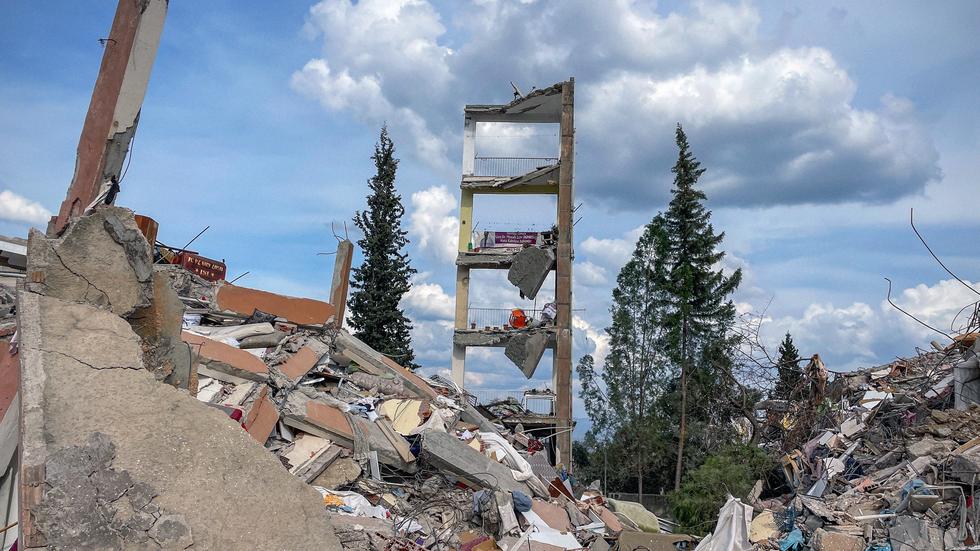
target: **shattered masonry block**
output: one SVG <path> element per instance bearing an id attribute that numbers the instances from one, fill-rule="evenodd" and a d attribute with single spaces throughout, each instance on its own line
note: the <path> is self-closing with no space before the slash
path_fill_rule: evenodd
<path id="1" fill-rule="evenodd" d="M 326 323 L 335 313 L 334 305 L 313 299 L 292 297 L 233 285 L 225 283 L 219 286 L 215 298 L 219 310 L 229 310 L 245 316 L 250 316 L 256 309 L 265 312 L 276 315 L 296 324 L 313 325 Z"/>
<path id="2" fill-rule="evenodd" d="M 529 299 L 534 299 L 555 263 L 555 253 L 550 249 L 535 247 L 528 247 L 515 254 L 511 266 L 508 271 L 508 281 L 519 288 L 522 294 Z"/>
<path id="3" fill-rule="evenodd" d="M 548 346 L 549 336 L 546 331 L 530 332 L 524 332 L 514 335 L 508 342 L 505 349 L 505 354 L 522 372 L 528 379 L 532 378 L 545 350 Z"/>
<path id="4" fill-rule="evenodd" d="M 105 434 L 96 432 L 90 435 L 86 444 L 61 448 L 53 452 L 46 462 L 46 489 L 35 515 L 39 529 L 44 535 L 48 546 L 54 549 L 110 549 L 139 546 L 157 546 L 167 549 L 185 549 L 194 543 L 191 529 L 183 515 L 170 513 L 161 508 L 155 498 L 158 492 L 148 484 L 133 480 L 130 472 L 111 467 L 116 452 L 114 444 Z"/>
<path id="5" fill-rule="evenodd" d="M 28 242 L 28 291 L 74 302 L 85 303 L 109 310 L 118 315 L 127 316 L 137 308 L 149 306 L 153 296 L 152 281 L 152 258 L 149 245 L 136 226 L 132 211 L 117 207 L 104 207 L 73 222 L 62 237 L 53 239 L 45 237 L 40 231 L 32 230 Z"/>
<path id="6" fill-rule="evenodd" d="M 250 353 L 218 341 L 183 331 L 181 337 L 184 342 L 190 345 L 193 352 L 198 356 L 200 364 L 197 371 L 201 374 L 227 382 L 240 383 L 248 380 L 255 381 L 264 381 L 268 379 L 268 368 L 264 362 Z"/>

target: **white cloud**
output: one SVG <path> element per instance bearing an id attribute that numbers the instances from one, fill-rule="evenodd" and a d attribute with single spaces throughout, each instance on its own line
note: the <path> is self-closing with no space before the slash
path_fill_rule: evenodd
<path id="1" fill-rule="evenodd" d="M 836 370 L 848 370 L 890 361 L 894 355 L 913 355 L 916 347 L 927 347 L 930 340 L 947 341 L 944 337 L 922 326 L 895 309 L 883 300 L 877 308 L 862 302 L 855 302 L 848 306 L 841 307 L 826 303 L 810 304 L 800 317 L 786 316 L 772 320 L 765 328 L 767 346 L 774 352 L 779 339 L 786 331 L 790 332 L 801 353 L 806 356 L 818 353 L 825 359 L 830 358 L 829 368 Z M 940 330 L 955 335 L 966 321 L 961 310 L 980 298 L 955 280 L 944 280 L 930 286 L 922 284 L 893 293 L 893 301 L 907 311 Z M 958 323 L 951 325 L 959 312 Z M 968 308 L 967 317 L 973 311 Z"/>
<path id="2" fill-rule="evenodd" d="M 648 199 L 665 197 L 670 174 L 666 171 L 676 154 L 671 127 L 677 120 L 684 125 L 695 153 L 709 170 L 702 182 L 711 200 L 721 203 L 746 204 L 858 201 L 876 202 L 887 201 L 922 189 L 927 181 L 939 178 L 938 153 L 908 100 L 885 95 L 878 111 L 858 109 L 852 105 L 857 87 L 828 51 L 820 48 L 781 49 L 768 55 L 745 55 L 714 70 L 697 64 L 683 73 L 662 79 L 643 72 L 622 72 L 586 90 L 582 119 L 583 136 L 595 136 L 590 144 L 602 148 L 601 156 L 611 159 L 614 172 L 623 174 L 660 173 L 664 186 L 648 187 Z M 636 181 L 620 178 L 617 188 L 601 187 L 602 195 L 614 194 L 621 202 L 636 202 Z"/>
<path id="3" fill-rule="evenodd" d="M 46 224 L 53 214 L 41 204 L 19 195 L 9 190 L 2 190 L 0 193 L 0 219 L 17 222 L 24 222 L 32 224 Z"/>
<path id="4" fill-rule="evenodd" d="M 643 232 L 645 226 L 640 226 L 626 233 L 620 238 L 598 238 L 594 236 L 589 236 L 579 244 L 579 249 L 588 254 L 590 259 L 598 261 L 601 266 L 617 273 L 632 255 L 637 241 Z M 583 263 L 576 263 L 577 268 Z"/>
<path id="5" fill-rule="evenodd" d="M 596 329 L 587 321 L 583 318 L 577 315 L 573 315 L 572 323 L 574 331 L 579 335 L 584 335 L 589 345 L 586 350 L 584 350 L 578 355 L 591 354 L 595 361 L 595 365 L 599 366 L 603 365 L 604 360 L 608 353 L 610 344 L 609 337 L 603 330 Z"/>
<path id="6" fill-rule="evenodd" d="M 416 156 L 437 170 L 446 171 L 449 167 L 445 140 L 431 131 L 427 122 L 414 106 L 430 100 L 432 93 L 446 87 L 452 78 L 445 60 L 453 52 L 436 41 L 445 31 L 437 12 L 425 0 L 365 0 L 355 3 L 348 0 L 323 0 L 311 8 L 306 28 L 310 35 L 323 37 L 323 57 L 311 59 L 303 68 L 293 74 L 291 82 L 295 90 L 318 101 L 329 111 L 349 111 L 362 122 L 378 125 L 387 120 L 394 136 L 409 135 Z"/>
<path id="7" fill-rule="evenodd" d="M 445 262 L 455 262 L 457 254 L 459 220 L 456 215 L 457 203 L 455 196 L 444 186 L 433 186 L 412 194 L 409 231 L 419 248 L 434 255 L 436 259 Z"/>
<path id="8" fill-rule="evenodd" d="M 605 286 L 609 283 L 607 270 L 602 266 L 595 264 L 587 260 L 575 264 L 575 275 L 576 281 L 587 286 Z"/>
<path id="9" fill-rule="evenodd" d="M 424 320 L 441 320 L 452 321 L 454 317 L 454 298 L 446 293 L 440 284 L 425 282 L 429 274 L 423 273 L 417 275 L 409 291 L 402 297 L 400 306 L 406 310 L 413 321 Z"/>

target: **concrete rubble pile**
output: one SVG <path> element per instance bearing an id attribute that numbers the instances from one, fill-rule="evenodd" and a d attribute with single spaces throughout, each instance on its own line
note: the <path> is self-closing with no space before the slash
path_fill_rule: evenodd
<path id="1" fill-rule="evenodd" d="M 206 280 L 179 266 L 153 263 L 154 253 L 126 208 L 101 207 L 71 224 L 60 238 L 32 232 L 28 245 L 26 277 L 16 292 L 16 336 L 10 318 L 13 293 L 0 291 L 0 329 L 10 327 L 2 351 L 19 362 L 21 412 L 22 548 L 256 548 L 537 550 L 566 549 L 648 548 L 687 537 L 661 534 L 657 518 L 637 504 L 604 499 L 599 492 L 579 486 L 562 467 L 549 466 L 540 439 L 498 418 L 529 411 L 476 409 L 474 399 L 441 377 L 424 378 L 406 369 L 338 327 L 335 305 Z"/>
<path id="2" fill-rule="evenodd" d="M 732 548 L 776 550 L 811 549 L 821 551 L 945 551 L 980 548 L 980 515 L 977 502 L 980 495 L 980 407 L 973 398 L 980 376 L 977 370 L 977 353 L 980 349 L 976 334 L 967 334 L 945 348 L 933 343 L 936 350 L 881 366 L 836 376 L 828 385 L 824 365 L 815 356 L 807 370 L 807 397 L 794 404 L 760 403 L 760 417 L 781 430 L 785 439 L 770 442 L 775 448 L 789 451 L 782 458 L 782 474 L 757 483 L 745 506 L 749 532 Z"/>

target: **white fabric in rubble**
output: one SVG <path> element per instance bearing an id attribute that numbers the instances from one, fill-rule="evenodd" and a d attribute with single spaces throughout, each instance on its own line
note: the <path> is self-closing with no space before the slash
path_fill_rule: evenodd
<path id="1" fill-rule="evenodd" d="M 479 432 L 479 437 L 485 448 L 494 458 L 502 458 L 504 462 L 511 470 L 516 481 L 527 481 L 534 476 L 531 466 L 527 460 L 520 456 L 516 449 L 500 435 L 492 432 Z"/>
<path id="2" fill-rule="evenodd" d="M 512 549 L 520 549 L 525 541 L 533 541 L 555 546 L 568 550 L 577 549 L 582 549 L 582 545 L 572 534 L 565 532 L 561 532 L 548 525 L 542 518 L 532 511 L 529 511 L 520 513 L 530 525 L 529 530 L 523 534 L 518 542 Z"/>
<path id="3" fill-rule="evenodd" d="M 384 507 L 380 506 L 372 506 L 368 500 L 363 496 L 355 492 L 330 490 L 319 486 L 314 486 L 323 496 L 332 495 L 341 498 L 345 505 L 351 508 L 356 516 L 362 516 L 383 519 L 387 519 L 388 510 Z"/>
<path id="4" fill-rule="evenodd" d="M 750 551 L 753 547 L 748 538 L 752 516 L 752 507 L 729 495 L 728 500 L 720 510 L 716 527 L 714 532 L 705 537 L 694 550 L 696 551 Z"/>
<path id="5" fill-rule="evenodd" d="M 441 432 L 447 432 L 447 425 L 455 418 L 455 414 L 450 409 L 442 408 L 434 408 L 429 418 L 423 423 L 409 432 L 409 435 L 416 435 L 421 434 L 428 430 L 435 430 Z"/>

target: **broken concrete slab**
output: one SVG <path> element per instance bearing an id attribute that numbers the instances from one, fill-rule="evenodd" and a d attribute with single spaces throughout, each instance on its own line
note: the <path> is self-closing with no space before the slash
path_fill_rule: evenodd
<path id="1" fill-rule="evenodd" d="M 206 336 L 215 340 L 223 340 L 228 338 L 240 341 L 246 338 L 270 335 L 276 333 L 271 323 L 264 323 L 256 323 L 227 326 L 193 326 L 186 328 L 189 332 L 201 335 Z"/>
<path id="2" fill-rule="evenodd" d="M 321 473 L 311 482 L 312 485 L 323 487 L 329 489 L 335 489 L 352 483 L 360 476 L 362 471 L 359 465 L 349 457 L 342 457 L 335 460 Z"/>
<path id="3" fill-rule="evenodd" d="M 336 314 L 334 306 L 328 303 L 312 299 L 292 297 L 259 290 L 240 287 L 226 283 L 219 286 L 215 295 L 216 304 L 219 309 L 234 312 L 244 316 L 250 316 L 256 310 L 272 314 L 293 323 L 307 325 L 317 325 L 325 323 Z"/>
<path id="4" fill-rule="evenodd" d="M 505 355 L 515 364 L 528 379 L 532 378 L 548 344 L 548 334 L 544 332 L 522 332 L 513 336 L 507 344 L 505 350 Z"/>
<path id="5" fill-rule="evenodd" d="M 139 338 L 124 320 L 104 310 L 23 291 L 18 296 L 18 319 L 21 335 L 23 440 L 21 466 L 27 485 L 40 490 L 22 502 L 41 537 L 57 535 L 42 532 L 49 520 L 40 506 L 47 494 L 63 500 L 63 507 L 91 498 L 64 486 L 44 472 L 57 471 L 59 452 L 86 445 L 101 432 L 116 451 L 110 468 L 127 474 L 133 482 L 152 488 L 152 503 L 160 509 L 162 524 L 149 535 L 159 538 L 179 532 L 179 518 L 165 515 L 183 515 L 195 548 L 251 548 L 340 549 L 323 509 L 320 495 L 284 470 L 279 462 L 223 413 L 170 386 L 161 384 L 143 367 Z M 99 534 L 114 527 L 111 521 L 102 517 Z M 269 515 L 269 503 L 276 503 L 276 515 Z M 128 395 L 139 399 L 119 399 Z"/>
<path id="6" fill-rule="evenodd" d="M 293 381 L 297 381 L 307 374 L 312 369 L 316 366 L 322 356 L 327 353 L 327 347 L 317 342 L 311 340 L 309 344 L 303 347 L 284 362 L 278 366 L 283 374 Z"/>
<path id="7" fill-rule="evenodd" d="M 534 299 L 555 263 L 556 257 L 554 251 L 549 248 L 533 247 L 528 247 L 515 254 L 508 272 L 508 281 L 520 289 L 523 296 L 529 299 Z"/>
<path id="8" fill-rule="evenodd" d="M 472 486 L 489 489 L 498 489 L 512 492 L 519 491 L 527 495 L 535 495 L 528 485 L 515 479 L 511 470 L 505 466 L 492 460 L 471 448 L 451 434 L 430 430 L 422 433 L 422 448 L 426 461 L 436 468 L 452 474 L 460 480 Z"/>
<path id="9" fill-rule="evenodd" d="M 269 348 L 277 346 L 282 340 L 288 336 L 284 331 L 274 331 L 273 333 L 267 334 L 243 337 L 239 342 L 239 348 L 242 349 Z"/>
<path id="10" fill-rule="evenodd" d="M 815 551 L 864 551 L 866 547 L 865 538 L 838 532 L 829 531 L 819 527 L 812 535 L 811 546 Z"/>
<path id="11" fill-rule="evenodd" d="M 248 433 L 260 444 L 265 444 L 276 425 L 280 416 L 275 404 L 268 395 L 269 386 L 262 386 L 262 389 L 250 408 L 246 417 L 244 425 Z"/>
<path id="12" fill-rule="evenodd" d="M 149 245 L 136 226 L 132 211 L 117 207 L 104 207 L 79 219 L 69 227 L 61 238 L 49 239 L 41 231 L 31 230 L 28 242 L 28 255 L 29 259 L 27 287 L 31 292 L 47 295 L 72 302 L 86 303 L 107 309 L 118 315 L 126 316 L 139 307 L 147 307 L 152 299 L 152 258 Z"/>
<path id="13" fill-rule="evenodd" d="M 182 340 L 187 343 L 198 357 L 199 365 L 198 370 L 200 374 L 237 384 L 244 381 L 264 381 L 268 379 L 268 368 L 264 362 L 252 354 L 216 340 L 183 331 L 181 335 Z"/>
<path id="14" fill-rule="evenodd" d="M 172 286 L 168 272 L 164 271 L 154 271 L 152 278 L 153 299 L 149 306 L 137 308 L 129 318 L 130 325 L 142 341 L 144 366 L 153 373 L 158 380 L 162 380 L 178 388 L 183 388 L 195 393 L 197 385 L 196 367 L 190 347 L 181 340 L 181 329 L 182 319 L 185 308 Z"/>

